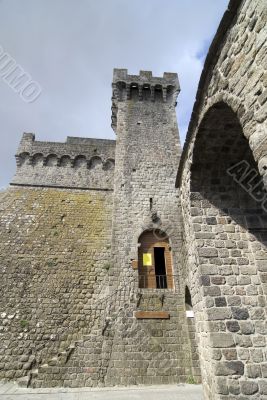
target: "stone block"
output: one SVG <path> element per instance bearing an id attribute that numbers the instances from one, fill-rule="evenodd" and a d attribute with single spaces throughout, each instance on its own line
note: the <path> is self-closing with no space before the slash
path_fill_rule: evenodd
<path id="1" fill-rule="evenodd" d="M 232 314 L 231 315 L 231 311 L 229 308 L 223 307 L 218 308 L 216 307 L 217 308 L 212 308 L 207 310 L 208 320 L 221 320 L 230 319 Z"/>
<path id="2" fill-rule="evenodd" d="M 235 344 L 233 336 L 231 333 L 217 332 L 219 333 L 214 332 L 210 334 L 210 339 L 211 347 L 220 348 L 227 348 L 235 346 Z"/>
<path id="3" fill-rule="evenodd" d="M 226 281 L 225 277 L 219 276 L 212 276 L 211 279 L 211 283 L 215 285 L 224 285 Z"/>
<path id="4" fill-rule="evenodd" d="M 261 363 L 262 376 L 265 378 L 267 378 L 267 362 L 263 363 Z"/>
<path id="5" fill-rule="evenodd" d="M 261 368 L 259 364 L 247 364 L 245 368 L 246 372 L 246 374 L 248 377 L 249 378 L 254 378 L 254 379 L 258 378 L 262 376 L 261 372 Z"/>
<path id="6" fill-rule="evenodd" d="M 239 307 L 231 307 L 232 315 L 234 319 L 241 320 L 245 320 L 249 318 L 249 314 L 247 309 Z"/>
<path id="7" fill-rule="evenodd" d="M 228 296 L 227 299 L 228 305 L 231 306 L 236 306 L 241 305 L 241 297 L 239 296 Z"/>
<path id="8" fill-rule="evenodd" d="M 259 390 L 261 394 L 267 395 L 267 380 L 259 380 Z"/>
<path id="9" fill-rule="evenodd" d="M 241 381 L 240 383 L 241 393 L 245 395 L 252 395 L 258 392 L 259 387 L 257 382 L 253 381 Z"/>
<path id="10" fill-rule="evenodd" d="M 210 286 L 210 276 L 208 275 L 201 275 L 199 279 L 201 287 L 202 286 Z"/>
<path id="11" fill-rule="evenodd" d="M 255 332 L 255 328 L 251 321 L 240 321 L 240 325 L 241 333 L 247 335 L 249 335 Z"/>
<path id="12" fill-rule="evenodd" d="M 216 297 L 215 300 L 215 306 L 218 307 L 226 307 L 227 305 L 226 298 L 224 297 Z"/>
<path id="13" fill-rule="evenodd" d="M 227 378 L 222 377 L 218 377 L 216 381 L 216 390 L 218 394 L 227 395 L 229 394 L 229 391 L 227 383 Z"/>
<path id="14" fill-rule="evenodd" d="M 218 257 L 218 250 L 214 248 L 210 248 L 206 247 L 208 248 L 202 247 L 204 248 L 199 248 L 198 251 L 199 256 L 202 257 L 207 258 Z"/>
<path id="15" fill-rule="evenodd" d="M 240 376 L 244 374 L 244 366 L 243 362 L 239 361 L 222 361 L 220 362 L 216 362 L 215 367 L 215 373 L 217 376 L 240 375 Z"/>
<path id="16" fill-rule="evenodd" d="M 221 294 L 221 290 L 219 286 L 204 286 L 203 289 L 204 296 L 220 296 Z"/>
<path id="17" fill-rule="evenodd" d="M 228 381 L 229 393 L 235 395 L 236 397 L 239 393 L 240 395 L 240 385 L 238 380 L 229 379 Z"/>

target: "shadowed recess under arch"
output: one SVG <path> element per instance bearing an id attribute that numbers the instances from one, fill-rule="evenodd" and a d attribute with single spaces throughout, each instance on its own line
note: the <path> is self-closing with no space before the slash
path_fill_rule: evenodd
<path id="1" fill-rule="evenodd" d="M 193 203 L 197 205 L 204 204 L 205 200 L 209 202 L 219 210 L 233 218 L 237 223 L 248 229 L 255 227 L 267 228 L 266 214 L 262 202 L 265 198 L 266 194 L 260 174 L 247 140 L 244 136 L 241 125 L 236 115 L 227 104 L 221 102 L 216 104 L 208 110 L 201 123 L 195 141 L 193 153 L 193 160 L 191 168 L 191 199 Z M 207 220 L 210 225 L 212 220 Z"/>

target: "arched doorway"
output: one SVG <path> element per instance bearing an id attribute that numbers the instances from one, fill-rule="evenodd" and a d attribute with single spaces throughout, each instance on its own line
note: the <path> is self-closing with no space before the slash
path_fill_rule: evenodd
<path id="1" fill-rule="evenodd" d="M 261 329 L 265 316 L 266 299 L 263 295 L 262 274 L 267 257 L 266 247 L 267 241 L 267 216 L 263 203 L 266 194 L 250 147 L 237 116 L 227 104 L 220 102 L 208 110 L 201 123 L 194 144 L 191 172 L 189 215 L 192 232 L 188 245 L 192 254 L 194 248 L 196 265 L 190 267 L 190 286 L 196 319 L 204 390 L 208 398 L 222 398 L 217 396 L 228 393 L 238 394 L 245 380 L 253 378 L 239 349 L 245 348 L 250 354 L 257 353 L 262 354 L 265 350 L 265 339 L 260 343 L 254 342 L 254 334 L 265 336 L 267 332 Z M 260 356 L 256 363 L 259 367 L 264 358 Z"/>
<path id="2" fill-rule="evenodd" d="M 156 289 L 173 289 L 173 270 L 171 249 L 168 238 L 165 233 L 158 230 L 152 230 L 150 231 L 146 231 L 139 237 L 138 244 L 138 262 L 139 284 L 139 288 Z"/>

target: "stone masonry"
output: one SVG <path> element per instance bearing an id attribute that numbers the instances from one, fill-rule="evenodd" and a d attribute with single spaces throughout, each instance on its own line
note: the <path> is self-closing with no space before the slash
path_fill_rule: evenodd
<path id="1" fill-rule="evenodd" d="M 166 73 L 161 77 L 154 77 L 150 71 L 140 71 L 139 75 L 129 75 L 127 69 L 115 69 L 112 84 L 112 124 L 117 140 L 68 137 L 65 143 L 36 141 L 33 134 L 24 133 L 16 156 L 17 170 L 8 190 L 0 193 L 0 269 L 1 273 L 0 328 L 0 379 L 18 380 L 21 386 L 42 387 L 83 387 L 150 384 L 203 383 L 204 396 L 206 400 L 267 399 L 266 301 L 267 289 L 267 141 L 266 136 L 267 104 L 267 5 L 265 0 L 231 0 L 210 48 L 201 77 L 184 149 L 180 145 L 175 109 L 180 89 L 177 73 Z"/>
<path id="2" fill-rule="evenodd" d="M 80 138 L 68 137 L 66 143 L 46 142 L 37 142 L 34 135 L 25 133 L 21 141 L 16 157 L 17 167 L 17 171 L 11 183 L 13 185 L 32 186 L 55 187 L 83 189 L 100 189 L 113 190 L 113 184 L 115 149 L 116 142 L 112 140 Z"/>
<path id="3" fill-rule="evenodd" d="M 267 271 L 266 233 L 267 229 L 265 174 L 266 170 L 267 64 L 266 40 L 267 36 L 267 5 L 265 1 L 231 1 L 209 51 L 201 78 L 177 178 L 177 185 L 181 190 L 181 200 L 186 248 L 184 256 L 195 315 L 204 390 L 206 399 L 267 399 L 266 317 Z"/>
<path id="4" fill-rule="evenodd" d="M 112 125 L 117 136 L 117 141 L 69 137 L 65 143 L 36 141 L 33 134 L 24 134 L 16 155 L 17 171 L 9 189 L 2 194 L 1 229 L 1 263 L 2 273 L 1 338 L 3 345 L 1 354 L 0 373 L 1 378 L 18 379 L 20 384 L 34 387 L 63 386 L 71 387 L 189 382 L 200 382 L 200 372 L 194 324 L 194 318 L 187 318 L 185 307 L 185 275 L 181 259 L 182 237 L 182 223 L 178 191 L 175 187 L 176 172 L 181 150 L 175 112 L 176 100 L 180 90 L 177 74 L 165 73 L 162 78 L 153 77 L 151 72 L 141 71 L 139 76 L 128 75 L 127 70 L 115 69 L 112 87 Z M 168 282 L 168 286 L 149 288 L 140 283 L 143 277 L 138 266 L 139 239 L 144 232 L 150 232 L 155 243 L 168 243 L 168 277 L 160 276 L 149 278 Z"/>

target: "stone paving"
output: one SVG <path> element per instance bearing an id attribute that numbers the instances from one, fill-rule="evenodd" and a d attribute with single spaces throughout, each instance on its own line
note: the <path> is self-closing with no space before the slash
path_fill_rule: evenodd
<path id="1" fill-rule="evenodd" d="M 88 400 L 86 399 L 95 400 L 147 400 L 202 400 L 202 389 L 201 385 L 181 385 L 143 386 L 128 387 L 96 388 L 92 389 L 88 388 L 70 389 L 72 388 L 53 388 L 31 389 L 21 388 L 12 382 L 0 382 L 0 400 Z"/>

